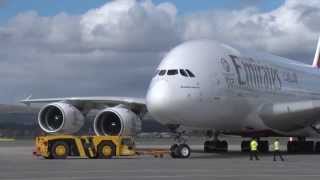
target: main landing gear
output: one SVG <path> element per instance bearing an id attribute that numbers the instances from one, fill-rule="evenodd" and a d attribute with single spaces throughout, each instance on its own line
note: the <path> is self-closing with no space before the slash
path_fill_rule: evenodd
<path id="1" fill-rule="evenodd" d="M 220 141 L 218 138 L 219 133 L 214 133 L 214 136 L 213 140 L 209 140 L 205 141 L 204 146 L 204 152 L 209 153 L 215 153 L 228 152 L 228 145 L 227 141 Z M 212 139 L 213 133 L 212 131 L 208 131 L 207 133 L 207 137 L 210 139 L 211 137 Z"/>
<path id="2" fill-rule="evenodd" d="M 191 153 L 191 149 L 190 148 L 186 143 L 186 138 L 183 136 L 185 132 L 179 133 L 181 132 L 177 133 L 176 134 L 175 141 L 179 142 L 177 144 L 173 144 L 170 148 L 170 154 L 172 158 L 189 158 Z"/>
<path id="3" fill-rule="evenodd" d="M 287 146 L 287 152 L 290 153 L 312 153 L 316 152 L 319 153 L 320 151 L 320 142 L 317 142 L 316 144 L 312 141 L 307 141 L 305 137 L 298 137 L 297 139 L 292 141 L 288 141 Z"/>

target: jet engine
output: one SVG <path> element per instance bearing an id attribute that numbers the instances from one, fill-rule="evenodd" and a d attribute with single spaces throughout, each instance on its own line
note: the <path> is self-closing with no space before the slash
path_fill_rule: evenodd
<path id="1" fill-rule="evenodd" d="M 120 106 L 115 106 L 117 107 L 106 108 L 100 111 L 96 116 L 94 120 L 94 130 L 97 135 L 117 135 L 132 136 L 141 131 L 141 120 L 135 113 L 124 107 Z"/>
<path id="2" fill-rule="evenodd" d="M 77 108 L 70 104 L 61 102 L 57 102 L 57 103 L 48 104 L 41 109 L 38 116 L 38 122 L 42 130 L 48 133 L 64 133 L 71 134 L 76 132 L 80 130 L 80 129 L 84 124 L 84 119 L 85 119 L 83 115 Z"/>

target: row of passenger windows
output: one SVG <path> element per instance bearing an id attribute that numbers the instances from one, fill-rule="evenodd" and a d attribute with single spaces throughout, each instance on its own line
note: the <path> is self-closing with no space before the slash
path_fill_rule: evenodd
<path id="1" fill-rule="evenodd" d="M 160 70 L 158 73 L 159 76 L 164 76 L 166 74 L 170 76 L 174 75 L 178 75 L 179 74 L 186 77 L 192 77 L 192 78 L 196 76 L 189 70 L 187 69 L 170 69 L 168 70 Z"/>

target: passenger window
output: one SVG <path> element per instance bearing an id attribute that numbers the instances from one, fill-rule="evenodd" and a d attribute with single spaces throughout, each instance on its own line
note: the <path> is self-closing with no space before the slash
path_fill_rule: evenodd
<path id="1" fill-rule="evenodd" d="M 190 70 L 186 69 L 186 71 L 190 77 L 195 77 L 195 76 Z"/>
<path id="2" fill-rule="evenodd" d="M 159 74 L 157 75 L 162 76 L 166 74 L 166 70 L 160 70 Z"/>
<path id="3" fill-rule="evenodd" d="M 187 72 L 186 74 L 185 70 L 181 69 L 179 70 L 181 75 L 187 77 L 188 77 Z"/>
<path id="4" fill-rule="evenodd" d="M 178 74 L 178 70 L 176 69 L 170 69 L 172 70 L 168 70 L 167 75 L 177 75 Z"/>

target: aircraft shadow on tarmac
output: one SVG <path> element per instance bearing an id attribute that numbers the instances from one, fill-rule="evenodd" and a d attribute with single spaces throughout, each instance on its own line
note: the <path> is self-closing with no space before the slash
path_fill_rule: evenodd
<path id="1" fill-rule="evenodd" d="M 204 153 L 203 151 L 199 150 L 193 150 L 192 152 L 193 154 L 191 158 L 198 159 L 204 159 L 217 158 L 222 159 L 231 158 L 248 157 L 249 155 L 249 153 L 236 151 L 232 151 L 221 153 Z"/>
<path id="2" fill-rule="evenodd" d="M 212 158 L 219 159 L 223 159 L 240 158 L 242 157 L 249 158 L 249 152 L 231 151 L 220 153 L 204 153 L 203 151 L 199 150 L 192 150 L 193 155 L 192 156 L 191 158 L 194 159 L 208 159 Z M 282 152 L 282 155 L 286 157 L 286 156 L 290 156 L 309 155 L 320 155 L 320 154 L 312 153 L 298 153 L 294 154 L 292 153 Z M 259 157 L 268 157 L 272 158 L 273 156 L 273 152 L 271 151 L 267 153 L 259 153 Z"/>
<path id="3" fill-rule="evenodd" d="M 244 158 L 249 158 L 249 152 L 234 151 L 230 151 L 221 153 L 206 153 L 201 150 L 192 150 L 192 155 L 187 159 L 223 159 Z M 109 159 L 107 160 L 121 160 L 142 159 L 150 158 L 159 159 L 163 159 L 163 158 L 151 156 L 152 155 L 145 155 L 141 156 L 137 156 L 127 157 L 125 156 L 121 157 L 117 157 Z M 282 154 L 284 158 L 290 156 L 297 156 L 301 155 L 305 156 L 312 155 L 320 155 L 320 154 L 312 153 L 303 153 L 291 154 L 293 153 L 282 152 Z M 271 151 L 267 153 L 260 153 L 258 154 L 260 158 L 268 157 L 269 158 L 273 158 L 273 152 Z M 85 159 L 90 160 L 106 160 L 104 159 L 97 159 L 93 158 L 93 159 L 88 158 L 72 157 L 68 157 L 69 160 L 81 160 Z M 169 156 L 170 159 L 172 157 L 169 155 L 165 155 L 164 157 L 166 160 Z M 59 161 L 64 159 L 54 159 L 54 161 Z M 48 159 L 40 158 L 36 159 L 46 160 Z"/>

